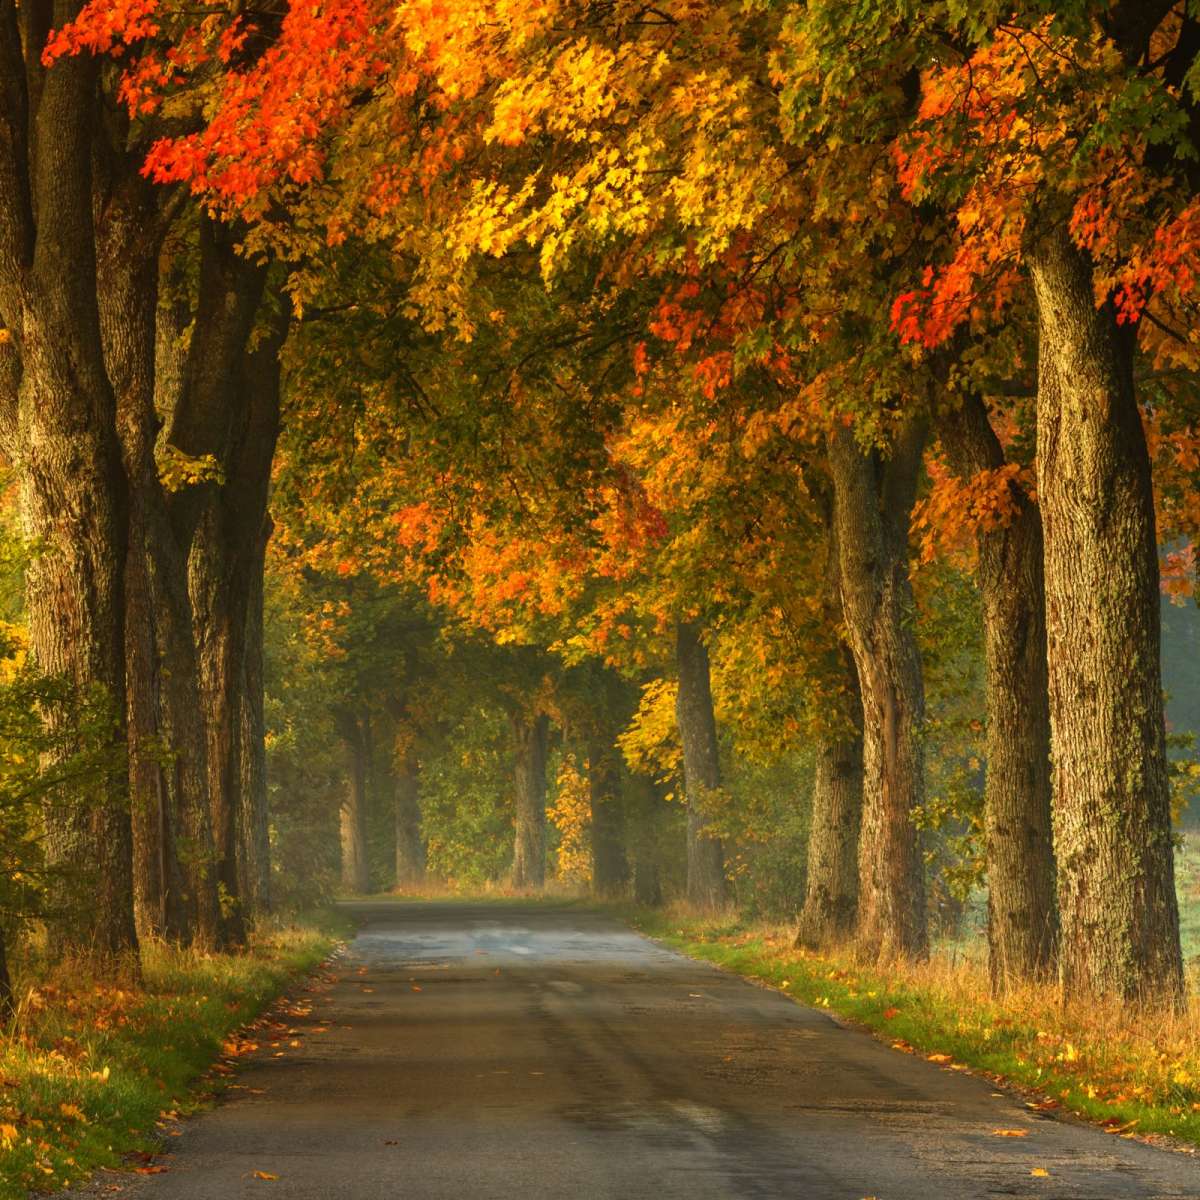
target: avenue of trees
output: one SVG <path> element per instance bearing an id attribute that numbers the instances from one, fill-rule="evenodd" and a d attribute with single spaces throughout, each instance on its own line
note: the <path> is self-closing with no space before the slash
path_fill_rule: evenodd
<path id="1" fill-rule="evenodd" d="M 870 962 L 925 956 L 940 915 L 983 886 L 993 986 L 1058 979 L 1067 995 L 1177 1006 L 1187 990 L 1174 872 L 1180 762 L 1169 753 L 1160 662 L 1160 594 L 1192 604 L 1200 507 L 1200 5 L 1194 0 L 931 3 L 736 0 L 336 0 L 173 6 L 162 0 L 0 0 L 0 448 L 12 472 L 4 555 L 6 654 L 0 685 L 0 919 L 40 918 L 55 946 L 115 964 L 134 962 L 140 938 L 236 949 L 276 899 L 344 890 L 419 886 L 428 874 L 542 889 L 549 872 L 652 904 L 673 893 L 706 910 L 734 901 L 795 918 L 805 946 L 850 942 Z"/>

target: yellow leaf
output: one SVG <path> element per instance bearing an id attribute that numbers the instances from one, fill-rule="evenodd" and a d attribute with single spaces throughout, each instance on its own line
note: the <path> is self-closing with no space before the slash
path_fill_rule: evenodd
<path id="1" fill-rule="evenodd" d="M 76 1120 L 83 1122 L 87 1121 L 86 1115 L 78 1106 L 64 1102 L 59 1105 L 61 1115 L 69 1119 Z"/>
<path id="2" fill-rule="evenodd" d="M 279 1178 L 277 1175 L 267 1172 L 256 1170 L 252 1172 L 252 1177 L 259 1180 L 268 1181 L 273 1181 Z"/>
<path id="3" fill-rule="evenodd" d="M 19 1137 L 19 1132 L 15 1125 L 9 1124 L 0 1124 L 0 1144 L 6 1149 L 10 1147 Z"/>
<path id="4" fill-rule="evenodd" d="M 1028 1131 L 1020 1129 L 994 1129 L 992 1132 L 993 1136 L 1015 1138 L 1022 1138 L 1028 1136 Z"/>
<path id="5" fill-rule="evenodd" d="M 1050 1172 L 1044 1168 L 1036 1167 L 1030 1171 L 1031 1176 L 1035 1177 L 1044 1178 L 1049 1177 Z"/>

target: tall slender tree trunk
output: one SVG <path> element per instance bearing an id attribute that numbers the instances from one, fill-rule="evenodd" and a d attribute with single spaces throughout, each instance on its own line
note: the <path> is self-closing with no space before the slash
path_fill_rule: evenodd
<path id="1" fill-rule="evenodd" d="M 396 849 L 396 883 L 399 888 L 418 887 L 424 883 L 426 872 L 426 848 L 421 829 L 420 788 L 420 767 L 416 754 L 407 749 L 397 755 L 394 784 L 394 806 Z"/>
<path id="2" fill-rule="evenodd" d="M 621 800 L 621 774 L 617 750 L 612 743 L 602 738 L 595 738 L 589 748 L 589 792 L 591 815 L 592 888 L 598 897 L 609 899 L 622 895 L 629 878 L 629 869 L 625 846 L 625 823 Z"/>
<path id="3" fill-rule="evenodd" d="M 248 906 L 241 889 L 247 880 L 261 879 L 262 866 L 243 860 L 261 841 L 261 833 L 243 829 L 248 807 L 243 803 L 244 753 L 256 752 L 244 743 L 243 734 L 252 727 L 243 710 L 247 680 L 246 659 L 252 603 L 261 569 L 271 464 L 278 432 L 280 371 L 278 356 L 287 325 L 281 317 L 272 320 L 255 348 L 247 349 L 265 282 L 263 273 L 237 256 L 233 234 L 205 225 L 202 230 L 201 282 L 193 341 L 182 385 L 183 393 L 170 421 L 170 445 L 186 455 L 212 454 L 223 476 L 182 492 L 172 518 L 181 544 L 188 546 L 188 580 L 204 717 L 208 733 L 208 780 L 218 884 L 223 894 L 223 939 L 233 945 L 245 941 Z"/>
<path id="4" fill-rule="evenodd" d="M 545 881 L 546 764 L 549 727 L 548 716 L 542 715 L 514 718 L 516 811 L 515 822 L 515 844 L 512 880 L 514 888 L 540 890 Z"/>
<path id="5" fill-rule="evenodd" d="M 108 372 L 116 392 L 116 420 L 130 489 L 129 538 L 126 566 L 126 660 L 137 911 L 143 928 L 184 944 L 213 948 L 219 937 L 218 894 L 212 871 L 213 844 L 208 805 L 205 739 L 183 557 L 171 536 L 166 499 L 155 456 L 158 417 L 155 405 L 158 245 L 165 230 L 151 186 L 122 157 L 101 156 L 99 170 L 107 187 L 98 211 L 97 236 L 101 326 Z"/>
<path id="6" fill-rule="evenodd" d="M 130 506 L 130 551 L 127 557 L 125 592 L 127 695 L 134 903 L 136 931 L 141 939 L 165 936 L 168 923 L 167 910 L 169 861 L 173 859 L 173 837 L 165 799 L 159 749 L 157 669 L 152 607 L 145 555 L 137 550 L 145 544 L 144 518 L 139 505 Z"/>
<path id="7" fill-rule="evenodd" d="M 253 550 L 247 578 L 249 591 L 246 622 L 243 682 L 240 694 L 241 734 L 241 814 L 240 829 L 242 841 L 238 859 L 242 870 L 241 887 L 247 910 L 252 917 L 262 916 L 271 910 L 269 811 L 265 738 L 264 685 L 264 579 L 266 546 L 272 529 L 269 516 L 264 522 L 258 545 Z"/>
<path id="8" fill-rule="evenodd" d="M 698 909 L 711 910 L 721 907 L 727 899 L 723 848 L 720 838 L 712 834 L 709 825 L 712 807 L 720 791 L 721 782 L 717 733 L 711 691 L 709 658 L 698 627 L 690 623 L 682 623 L 677 627 L 676 648 L 678 687 L 676 713 L 683 755 L 685 788 L 687 800 L 687 895 L 689 904 Z"/>
<path id="9" fill-rule="evenodd" d="M 924 427 L 914 421 L 900 431 L 886 461 L 875 451 L 864 453 L 850 428 L 841 426 L 832 432 L 828 442 L 843 612 L 862 694 L 864 741 L 863 817 L 859 846 L 859 890 L 857 939 L 865 956 L 882 961 L 926 954 L 928 945 L 922 844 L 910 814 L 924 799 L 924 696 L 921 662 L 914 629 L 914 604 L 908 570 L 908 530 L 924 442 Z"/>
<path id="10" fill-rule="evenodd" d="M 805 896 L 797 924 L 796 945 L 815 949 L 849 938 L 857 921 L 859 835 L 861 830 L 863 773 L 862 701 L 853 654 L 840 636 L 843 623 L 838 542 L 832 498 L 826 481 L 809 488 L 822 504 L 826 536 L 821 622 L 827 634 L 824 699 L 815 738 L 815 762 L 806 868 Z"/>
<path id="11" fill-rule="evenodd" d="M 817 949 L 850 937 L 855 929 L 857 915 L 859 838 L 863 803 L 863 765 L 862 706 L 853 660 L 846 662 L 844 690 L 830 699 L 828 723 L 816 740 L 811 823 L 808 846 L 805 896 L 798 922 L 796 945 Z"/>
<path id="12" fill-rule="evenodd" d="M 1183 980 L 1169 803 L 1160 658 L 1159 580 L 1150 464 L 1132 377 L 1132 339 L 1121 335 L 1110 304 L 1095 308 L 1091 267 L 1063 227 L 1031 247 L 1027 257 L 1039 315 L 1038 490 L 1044 527 L 1049 689 L 1053 746 L 1054 832 L 1061 920 L 1061 978 L 1069 994 L 1112 996 L 1138 1003 L 1181 1003 Z"/>
<path id="13" fill-rule="evenodd" d="M 987 862 L 989 963 L 993 988 L 998 991 L 1030 979 L 1047 979 L 1055 969 L 1058 926 L 1051 827 L 1050 720 L 1047 670 L 1042 525 L 1039 509 L 1015 481 L 1008 485 L 1014 514 L 1006 524 L 979 532 L 977 577 L 983 601 L 988 726 L 984 818 Z M 1004 454 L 980 397 L 972 393 L 942 422 L 941 439 L 954 472 L 965 482 L 1004 466 Z"/>
<path id="14" fill-rule="evenodd" d="M 339 716 L 339 728 L 346 750 L 347 760 L 347 782 L 340 813 L 341 849 L 341 877 L 343 890 L 360 896 L 369 892 L 370 884 L 367 854 L 367 828 L 366 824 L 368 763 L 368 741 L 363 720 L 351 712 L 341 712 Z"/>

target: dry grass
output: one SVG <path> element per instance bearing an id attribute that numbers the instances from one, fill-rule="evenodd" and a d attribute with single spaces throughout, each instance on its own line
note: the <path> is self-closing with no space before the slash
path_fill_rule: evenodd
<path id="1" fill-rule="evenodd" d="M 195 1080 L 215 1062 L 231 1032 L 248 1023 L 299 974 L 326 957 L 334 941 L 329 932 L 303 925 L 262 931 L 246 954 L 206 955 L 153 944 L 143 946 L 143 969 L 95 983 L 83 964 L 63 962 L 48 966 L 26 961 L 17 980 L 18 1016 L 6 1033 L 0 1033 L 0 1200 L 15 1200 L 32 1190 L 49 1191 L 83 1179 L 94 1167 L 118 1165 L 130 1152 L 146 1159 L 155 1146 L 155 1132 L 164 1117 L 195 1105 Z"/>

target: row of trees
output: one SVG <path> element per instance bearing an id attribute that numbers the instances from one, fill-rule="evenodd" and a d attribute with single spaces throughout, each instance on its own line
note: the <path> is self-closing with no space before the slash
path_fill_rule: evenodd
<path id="1" fill-rule="evenodd" d="M 333 716 L 358 781 L 371 729 L 405 745 L 412 706 L 444 675 L 457 642 L 492 644 L 475 669 L 511 701 L 521 780 L 515 878 L 540 882 L 546 720 L 566 710 L 543 683 L 552 673 L 581 672 L 590 694 L 644 688 L 622 752 L 670 774 L 671 738 L 657 737 L 665 702 L 673 705 L 687 804 L 687 896 L 708 907 L 726 897 L 725 783 L 713 683 L 736 736 L 764 748 L 803 738 L 815 757 L 802 936 L 814 944 L 848 936 L 879 961 L 927 951 L 926 825 L 945 799 L 929 790 L 940 713 L 927 710 L 928 649 L 953 622 L 953 569 L 971 563 L 980 596 L 987 700 L 982 836 L 995 983 L 1059 975 L 1069 992 L 1175 1002 L 1183 993 L 1159 656 L 1159 545 L 1195 534 L 1195 279 L 1199 22 L 1186 0 L 959 5 L 696 3 L 340 0 L 255 13 L 108 0 L 55 7 L 0 4 L 0 286 L 5 448 L 20 473 L 22 518 L 36 552 L 27 574 L 30 643 L 41 668 L 111 697 L 129 784 L 63 811 L 46 828 L 49 860 L 101 883 L 69 934 L 116 955 L 144 928 L 208 943 L 235 942 L 266 891 L 261 622 L 266 502 L 286 350 L 285 442 L 276 494 L 280 571 L 307 584 L 342 656 L 355 620 L 398 646 L 373 598 L 419 591 L 436 613 L 423 668 L 398 663 L 368 700 L 359 679 Z M 622 705 L 591 704 L 597 829 Z"/>

